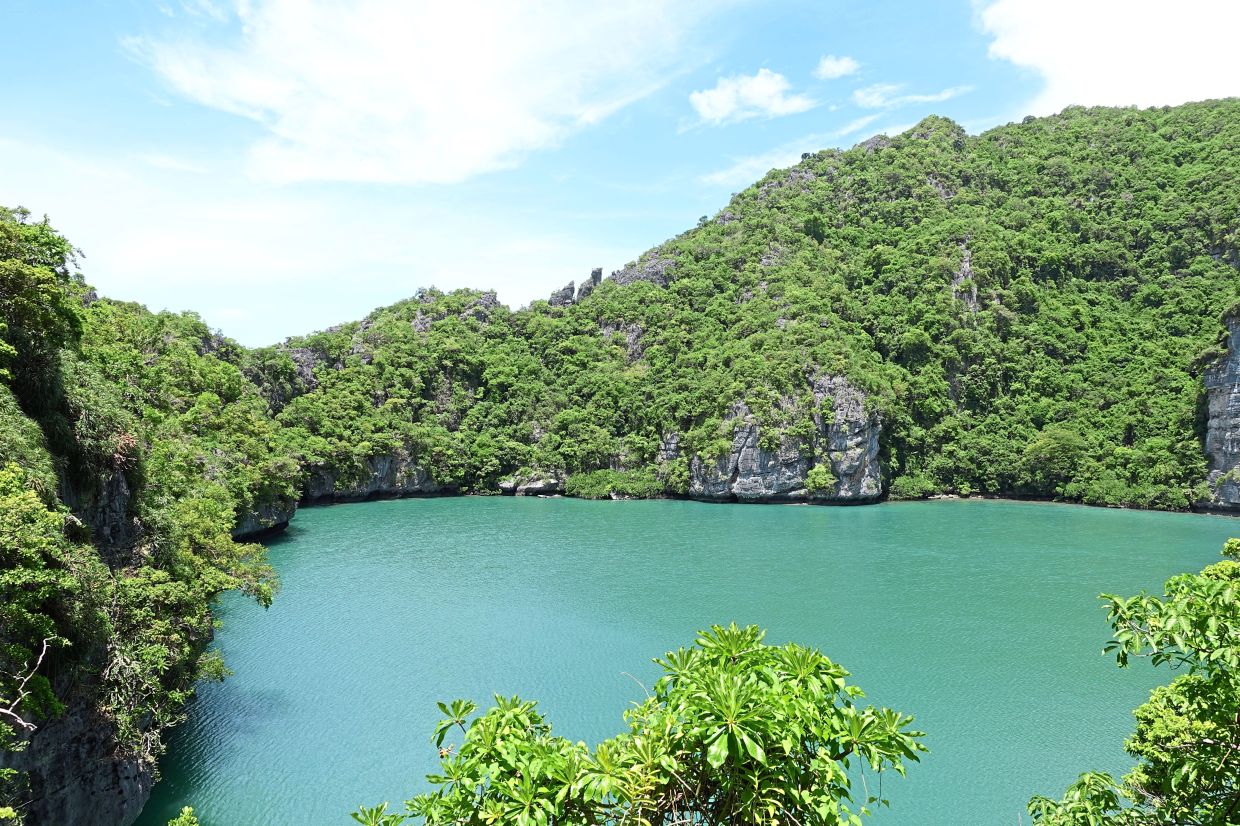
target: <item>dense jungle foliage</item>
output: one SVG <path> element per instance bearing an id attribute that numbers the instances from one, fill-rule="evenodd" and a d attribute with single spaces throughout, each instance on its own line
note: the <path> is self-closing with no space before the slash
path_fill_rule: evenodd
<path id="1" fill-rule="evenodd" d="M 81 706 L 96 710 L 116 731 L 117 755 L 151 761 L 198 677 L 222 674 L 223 665 L 204 653 L 212 632 L 210 602 L 221 590 L 240 588 L 267 602 L 274 586 L 259 546 L 233 540 L 234 526 L 266 508 L 288 509 L 313 478 L 328 478 L 338 491 L 363 481 L 377 456 L 407 455 L 443 489 L 493 493 L 502 479 L 554 476 L 579 497 L 680 495 L 689 488 L 691 456 L 715 457 L 728 451 L 738 401 L 758 417 L 764 446 L 811 435 L 815 417 L 831 418 L 811 389 L 816 376 L 845 376 L 881 416 L 884 487 L 892 496 L 997 493 L 1158 508 L 1186 508 L 1205 497 L 1201 368 L 1220 354 L 1221 317 L 1240 298 L 1240 100 L 1224 100 L 1151 110 L 1078 108 L 969 136 L 949 120 L 931 117 L 898 137 L 878 136 L 850 150 L 813 152 L 735 195 L 723 210 L 567 302 L 540 302 L 513 312 L 485 292 L 427 290 L 356 322 L 252 351 L 223 338 L 193 314 L 152 313 L 139 306 L 99 298 L 81 281 L 70 242 L 23 210 L 0 210 L 0 735 L 12 750 L 30 741 L 29 727 Z M 0 816 L 31 793 L 20 776 L 0 769 Z"/>
<path id="2" fill-rule="evenodd" d="M 850 150 L 818 152 L 738 193 L 719 214 L 658 247 L 571 305 L 510 311 L 485 293 L 428 291 L 355 322 L 253 353 L 249 367 L 305 461 L 357 474 L 367 456 L 407 448 L 444 484 L 485 491 L 513 472 L 569 475 L 605 469 L 639 475 L 636 491 L 685 492 L 688 455 L 723 453 L 732 434 L 726 414 L 740 400 L 762 419 L 764 442 L 774 445 L 780 433 L 807 434 L 815 408 L 806 377 L 819 373 L 844 374 L 865 390 L 884 420 L 883 447 L 889 490 L 900 497 L 949 492 L 1056 497 L 1098 504 L 1184 509 L 1202 497 L 1206 466 L 1201 447 L 1200 367 L 1219 351 L 1220 317 L 1240 295 L 1240 102 L 1229 100 L 1150 110 L 1077 108 L 969 137 L 951 121 L 932 117 L 897 138 L 878 137 Z M 681 457 L 659 462 L 660 439 L 669 432 L 681 435 Z"/>
<path id="3" fill-rule="evenodd" d="M 0 746 L 21 750 L 35 726 L 75 705 L 95 710 L 115 731 L 117 757 L 152 762 L 161 749 L 161 732 L 175 720 L 197 679 L 222 674 L 222 665 L 205 650 L 213 632 L 210 602 L 222 590 L 241 589 L 268 603 L 273 587 L 261 546 L 235 543 L 230 535 L 239 515 L 266 498 L 292 496 L 297 465 L 276 447 L 278 433 L 264 402 L 240 372 L 241 349 L 213 333 L 194 315 L 153 314 L 136 305 L 96 299 L 74 271 L 76 251 L 44 221 L 35 222 L 22 210 L 0 210 L 0 713 Z M 0 815 L 18 816 L 28 794 L 24 777 L 11 769 L 0 772 Z"/>

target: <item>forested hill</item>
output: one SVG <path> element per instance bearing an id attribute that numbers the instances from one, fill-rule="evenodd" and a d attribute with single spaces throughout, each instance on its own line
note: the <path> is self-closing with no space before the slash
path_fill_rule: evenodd
<path id="1" fill-rule="evenodd" d="M 900 137 L 875 137 L 849 151 L 819 151 L 739 192 L 721 211 L 601 282 L 512 313 L 486 293 L 427 291 L 359 321 L 252 354 L 248 374 L 260 383 L 312 477 L 312 495 L 345 497 L 401 487 L 384 474 L 400 473 L 408 490 L 495 490 L 504 479 L 568 481 L 569 493 L 676 493 L 728 499 L 870 499 L 882 488 L 898 495 L 1001 493 L 1178 509 L 1206 498 L 1201 370 L 1220 342 L 1221 318 L 1240 288 L 1240 102 L 1229 100 L 1162 109 L 1074 109 L 970 137 L 948 119 L 930 117 Z M 375 465 L 375 456 L 398 457 L 397 468 Z"/>
<path id="2" fill-rule="evenodd" d="M 1075 109 L 969 136 L 947 119 L 929 118 L 899 137 L 875 137 L 848 151 L 819 151 L 739 192 L 722 210 L 619 271 L 513 312 L 487 292 L 426 290 L 361 321 L 251 351 L 216 334 L 193 314 L 157 313 L 95 296 L 75 272 L 74 249 L 48 225 L 21 211 L 0 210 L 0 712 L 0 818 L 8 799 L 37 822 L 118 823 L 145 799 L 164 728 L 174 722 L 196 679 L 221 669 L 204 651 L 211 636 L 210 600 L 223 589 L 242 588 L 267 601 L 272 587 L 260 548 L 233 539 L 288 520 L 295 502 L 449 492 L 560 492 L 584 496 L 686 495 L 711 500 L 856 502 L 939 493 L 1023 495 L 1157 508 L 1240 507 L 1240 347 L 1226 348 L 1224 319 L 1240 293 L 1240 100 L 1149 110 Z"/>

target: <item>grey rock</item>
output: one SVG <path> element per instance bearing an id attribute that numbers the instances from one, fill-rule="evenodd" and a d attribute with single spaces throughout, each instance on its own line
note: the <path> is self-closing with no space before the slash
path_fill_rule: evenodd
<path id="1" fill-rule="evenodd" d="M 498 487 L 502 495 L 515 495 L 519 484 L 519 480 L 511 477 L 498 481 Z"/>
<path id="2" fill-rule="evenodd" d="M 647 252 L 642 258 L 611 274 L 611 279 L 618 285 L 622 286 L 641 281 L 652 283 L 660 287 L 665 287 L 673 281 L 676 264 L 675 258 L 671 256 L 665 256 L 659 249 Z"/>
<path id="3" fill-rule="evenodd" d="M 967 238 L 958 244 L 961 251 L 961 263 L 953 275 L 951 285 L 953 297 L 957 300 L 962 302 L 970 313 L 977 313 L 979 306 L 977 285 L 974 279 L 974 271 L 971 265 L 972 257 Z M 968 281 L 968 290 L 962 289 Z"/>
<path id="4" fill-rule="evenodd" d="M 520 483 L 516 489 L 516 495 L 524 496 L 547 495 L 558 495 L 564 492 L 563 482 L 557 478 L 551 477 L 536 477 Z"/>
<path id="5" fill-rule="evenodd" d="M 32 799 L 25 812 L 27 824 L 72 824 L 76 826 L 127 826 L 135 821 L 150 795 L 154 780 L 154 764 L 131 757 L 117 757 L 113 726 L 100 717 L 84 694 L 70 700 L 63 715 L 42 722 L 29 738 L 25 749 L 18 751 L 0 751 L 0 768 L 12 768 L 28 774 Z"/>
<path id="6" fill-rule="evenodd" d="M 552 293 L 547 302 L 554 307 L 561 307 L 570 305 L 574 303 L 575 287 L 575 281 L 570 281 L 566 286 Z"/>
<path id="7" fill-rule="evenodd" d="M 936 191 L 941 199 L 945 201 L 949 200 L 955 196 L 955 192 L 935 175 L 932 173 L 926 176 L 927 183 Z"/>
<path id="8" fill-rule="evenodd" d="M 679 457 L 681 453 L 680 444 L 681 434 L 669 430 L 661 435 L 657 457 L 659 462 L 668 462 L 673 461 Z"/>
<path id="9" fill-rule="evenodd" d="M 876 135 L 857 145 L 869 154 L 880 151 L 890 146 L 893 141 L 885 135 Z"/>
<path id="10" fill-rule="evenodd" d="M 644 347 L 640 341 L 644 331 L 640 324 L 617 322 L 615 323 L 605 323 L 600 326 L 600 332 L 605 341 L 616 333 L 620 333 L 624 335 L 627 362 L 632 363 L 640 359 L 644 352 Z"/>
<path id="11" fill-rule="evenodd" d="M 734 426 L 730 450 L 723 456 L 713 458 L 695 455 L 690 459 L 690 498 L 715 501 L 768 502 L 810 501 L 847 503 L 875 501 L 881 494 L 881 467 L 877 457 L 881 423 L 875 413 L 866 409 L 866 395 L 841 376 L 817 376 L 810 382 L 819 408 L 826 406 L 830 414 L 814 413 L 815 433 L 810 439 L 782 435 L 775 447 L 763 447 L 760 425 L 743 402 L 733 406 L 727 418 Z M 830 487 L 811 491 L 808 484 L 809 471 L 817 465 L 825 466 L 833 477 Z"/>
<path id="12" fill-rule="evenodd" d="M 124 564 L 124 553 L 142 533 L 142 526 L 139 520 L 128 513 L 132 494 L 124 473 L 117 470 L 97 479 L 93 484 L 74 483 L 64 474 L 60 480 L 60 497 L 78 519 L 89 528 L 104 560 L 113 568 Z"/>
<path id="13" fill-rule="evenodd" d="M 407 453 L 372 456 L 365 460 L 359 474 L 345 479 L 325 468 L 311 469 L 302 500 L 308 502 L 355 501 L 378 497 L 393 497 L 455 493 L 457 486 L 440 484 L 418 462 L 417 458 Z"/>
<path id="14" fill-rule="evenodd" d="M 1211 492 L 1209 500 L 1199 504 L 1204 508 L 1219 510 L 1240 510 L 1240 317 L 1234 316 L 1224 320 L 1229 334 L 1226 354 L 1205 371 L 1204 377 L 1207 405 L 1207 420 L 1204 448 L 1208 458 L 1210 470 L 1207 479 Z"/>
<path id="15" fill-rule="evenodd" d="M 810 183 L 816 180 L 817 176 L 813 171 L 799 166 L 790 169 L 786 175 L 767 181 L 759 187 L 757 195 L 759 200 L 764 200 L 774 192 L 787 188 L 795 188 L 802 192 L 808 192 Z"/>
<path id="16" fill-rule="evenodd" d="M 746 405 L 737 403 L 727 416 L 734 424 L 732 444 L 728 453 L 711 461 L 695 454 L 691 459 L 689 495 L 693 498 L 720 501 L 798 501 L 807 498 L 806 478 L 811 465 L 803 444 L 798 440 L 783 437 L 775 451 L 762 447 L 760 428 Z"/>
<path id="17" fill-rule="evenodd" d="M 237 524 L 232 531 L 233 539 L 245 539 L 280 530 L 286 527 L 295 514 L 297 504 L 295 500 L 280 499 L 272 502 L 262 503 L 250 511 L 240 516 Z"/>
<path id="18" fill-rule="evenodd" d="M 443 298 L 443 294 L 436 291 L 421 292 L 415 297 L 418 304 L 414 316 L 410 323 L 413 330 L 420 333 L 428 332 L 435 323 L 448 317 L 453 314 L 441 308 L 437 310 L 424 308 Z M 462 310 L 456 315 L 463 320 L 473 319 L 484 324 L 489 322 L 493 313 L 503 306 L 494 290 L 482 291 L 466 302 Z M 366 322 L 363 322 L 362 331 L 366 330 Z"/>
<path id="19" fill-rule="evenodd" d="M 831 413 L 828 417 L 820 412 L 815 414 L 816 436 L 815 452 L 821 461 L 824 457 L 835 482 L 832 488 L 813 492 L 810 498 L 814 501 L 862 502 L 875 500 L 881 496 L 881 465 L 878 458 L 881 421 L 876 412 L 867 409 L 867 398 L 864 392 L 854 386 L 843 376 L 817 376 L 813 382 L 814 397 L 821 410 L 825 401 L 830 398 Z"/>
<path id="20" fill-rule="evenodd" d="M 764 268 L 769 268 L 778 265 L 783 260 L 784 250 L 779 244 L 772 243 L 760 259 L 759 263 Z"/>
<path id="21" fill-rule="evenodd" d="M 592 269 L 589 281 L 582 283 L 578 289 L 575 301 L 579 302 L 590 294 L 601 284 L 603 276 L 602 267 Z"/>

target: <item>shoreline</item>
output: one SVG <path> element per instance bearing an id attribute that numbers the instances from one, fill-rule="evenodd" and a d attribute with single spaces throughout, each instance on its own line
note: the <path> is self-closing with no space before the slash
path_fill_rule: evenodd
<path id="1" fill-rule="evenodd" d="M 1240 511 L 1200 507 L 1181 509 L 1152 508 L 1127 505 L 1099 505 L 1076 501 L 1009 494 L 983 494 L 967 496 L 944 494 L 914 498 L 897 498 L 885 497 L 855 501 L 829 501 L 729 500 L 697 498 L 684 495 L 663 495 L 651 497 L 618 496 L 600 497 L 580 497 L 563 493 L 514 495 L 498 492 L 457 492 L 387 494 L 377 493 L 362 497 L 321 497 L 297 503 L 296 509 L 329 507 L 379 501 L 411 499 L 482 498 L 569 499 L 581 501 L 615 502 L 632 501 L 684 501 L 712 505 L 824 507 L 857 507 L 924 502 L 947 502 L 986 501 L 1067 506 L 1093 509 L 1207 516 L 1235 519 L 1240 517 Z M 295 510 L 291 519 L 255 532 L 234 537 L 237 541 L 260 542 L 283 533 L 297 515 Z"/>

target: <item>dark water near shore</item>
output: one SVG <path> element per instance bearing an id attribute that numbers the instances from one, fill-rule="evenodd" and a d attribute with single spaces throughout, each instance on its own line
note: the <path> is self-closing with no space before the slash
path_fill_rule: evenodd
<path id="1" fill-rule="evenodd" d="M 218 644 L 236 676 L 203 688 L 186 724 L 173 735 L 160 782 L 138 826 L 162 826 L 188 803 L 206 826 L 344 824 L 357 804 L 400 800 L 426 788 L 422 777 L 437 762 L 428 737 L 438 716 L 435 700 L 468 697 L 485 704 L 495 691 L 538 699 L 561 735 L 592 742 L 621 729 L 621 711 L 642 692 L 626 672 L 647 683 L 656 675 L 650 657 L 692 641 L 696 629 L 715 622 L 757 623 L 769 629 L 768 642 L 796 641 L 819 647 L 850 670 L 873 702 L 916 714 L 932 752 L 903 779 L 883 781 L 893 807 L 872 820 L 882 825 L 1017 824 L 1032 793 L 1058 794 L 1083 769 L 1125 770 L 1122 740 L 1132 727 L 1130 710 L 1169 675 L 1143 666 L 1122 672 L 1100 652 L 1108 631 L 1097 593 L 1159 589 L 1166 577 L 1214 561 L 1225 538 L 1240 534 L 1240 522 L 1224 518 L 995 501 L 921 502 L 847 508 L 710 505 L 686 502 L 590 502 L 567 499 L 455 498 L 389 501 L 304 510 L 270 552 L 284 587 L 268 612 L 232 595 L 223 601 Z"/>

